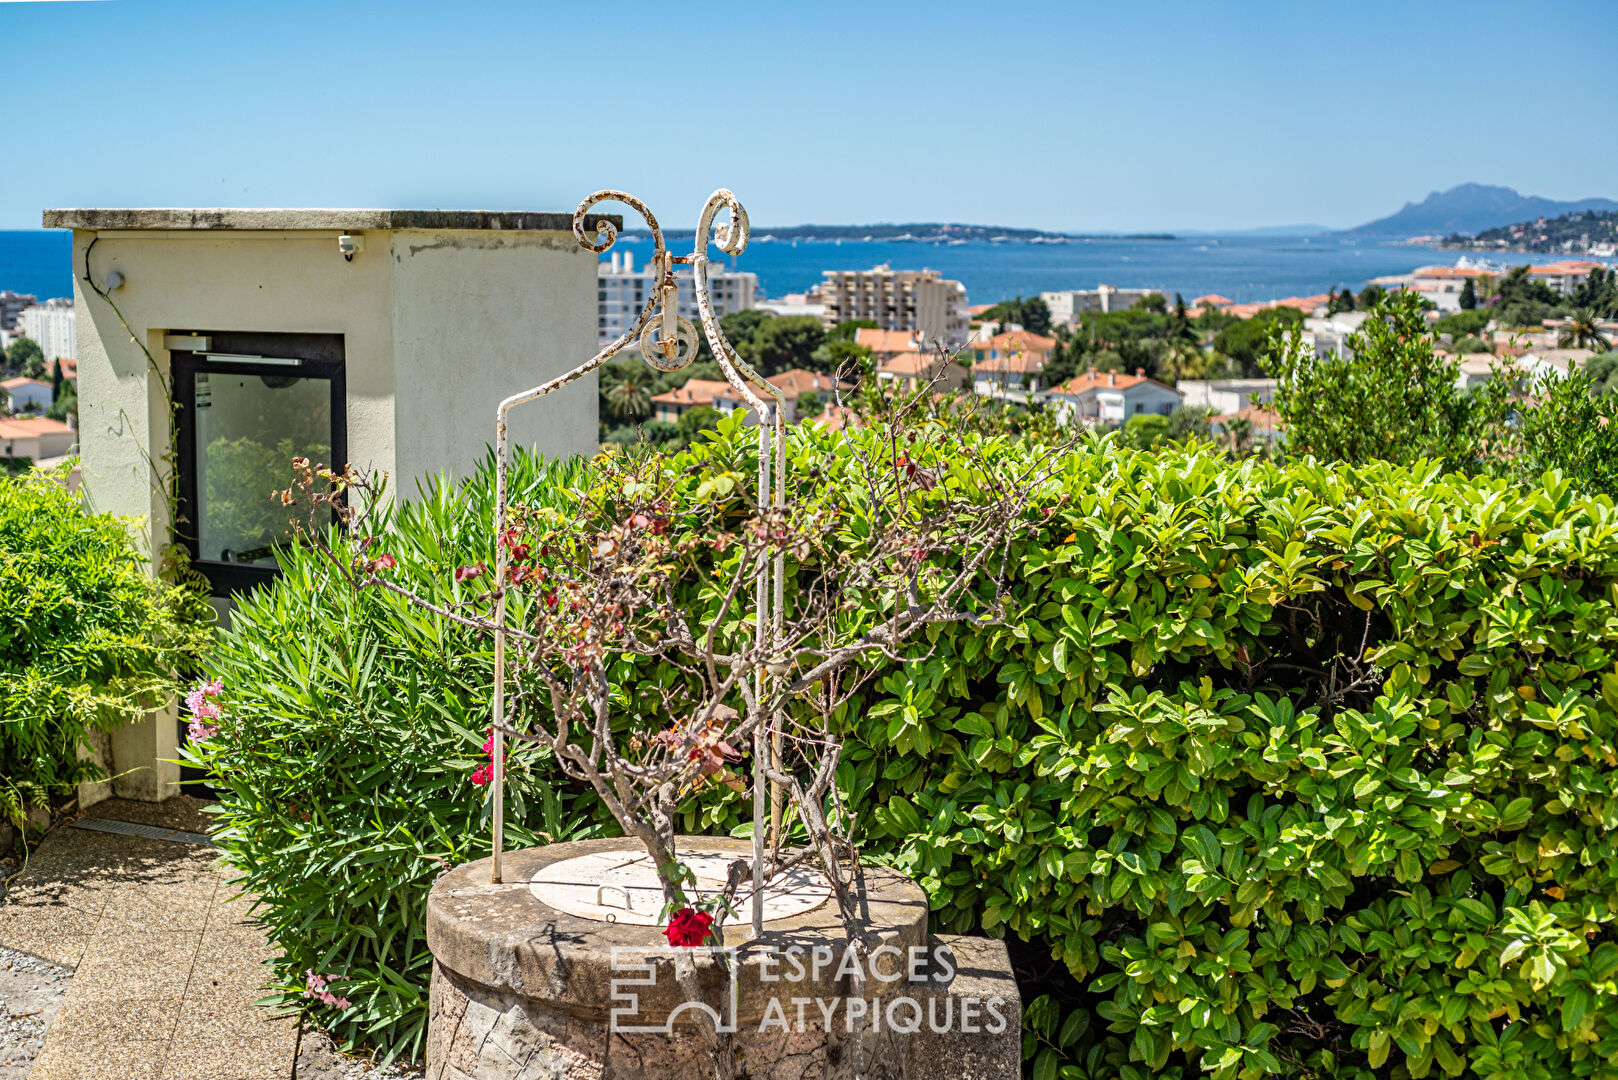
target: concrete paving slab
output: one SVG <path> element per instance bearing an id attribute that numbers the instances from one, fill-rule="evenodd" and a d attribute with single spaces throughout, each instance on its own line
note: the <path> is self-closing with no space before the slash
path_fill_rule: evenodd
<path id="1" fill-rule="evenodd" d="M 106 1038 L 106 1033 L 57 1030 L 55 1023 L 27 1080 L 159 1080 L 167 1043 L 161 1040 L 141 1041 Z"/>
<path id="2" fill-rule="evenodd" d="M 296 1042 L 295 1037 L 290 1041 L 279 1037 L 208 1042 L 196 1041 L 182 1043 L 178 1040 L 170 1047 L 160 1074 L 161 1080 L 287 1080 Z"/>
<path id="3" fill-rule="evenodd" d="M 274 955 L 244 898 L 230 904 L 232 871 L 217 862 L 217 852 L 189 845 L 88 830 L 56 829 L 45 840 L 0 906 L 0 945 L 74 969 L 72 977 L 27 1080 L 289 1080 L 297 1047 L 297 1024 L 251 1004 L 264 995 L 270 972 L 264 963 Z M 183 797 L 158 805 L 113 800 L 96 805 L 96 816 L 191 831 L 206 829 L 207 820 L 191 799 Z"/>
<path id="4" fill-rule="evenodd" d="M 116 1034 L 119 1041 L 166 1042 L 173 1034 L 182 999 L 178 993 L 169 995 L 105 994 L 95 996 L 71 995 L 63 1003 L 57 1014 L 58 1034 L 74 1032 Z"/>

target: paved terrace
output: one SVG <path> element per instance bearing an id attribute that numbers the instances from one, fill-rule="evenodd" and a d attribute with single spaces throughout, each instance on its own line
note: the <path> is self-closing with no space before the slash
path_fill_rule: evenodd
<path id="1" fill-rule="evenodd" d="M 299 1041 L 294 1019 L 273 1020 L 266 1010 L 253 1006 L 270 974 L 264 963 L 272 954 L 260 928 L 248 918 L 246 898 L 237 899 L 213 848 L 60 827 L 43 842 L 0 905 L 0 946 L 36 956 L 74 971 L 28 1080 L 288 1080 Z M 191 799 L 183 797 L 158 805 L 114 800 L 97 805 L 89 816 L 202 832 L 207 824 Z"/>

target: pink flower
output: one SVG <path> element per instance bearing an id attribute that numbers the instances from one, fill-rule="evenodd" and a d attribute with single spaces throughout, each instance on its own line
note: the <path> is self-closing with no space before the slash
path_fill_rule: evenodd
<path id="1" fill-rule="evenodd" d="M 493 765 L 480 766 L 471 774 L 471 782 L 477 786 L 483 786 L 491 782 L 493 778 Z"/>
<path id="2" fill-rule="evenodd" d="M 396 565 L 396 559 L 390 554 L 382 554 L 375 562 L 375 568 L 380 571 L 392 570 Z"/>
<path id="3" fill-rule="evenodd" d="M 306 989 L 303 994 L 306 999 L 319 1000 L 329 1007 L 339 1010 L 347 1010 L 351 1005 L 350 1000 L 327 989 L 331 983 L 338 981 L 336 976 L 318 974 L 312 969 L 306 969 Z"/>
<path id="4" fill-rule="evenodd" d="M 194 742 L 210 737 L 218 731 L 218 725 L 205 723 L 222 719 L 222 707 L 216 699 L 223 694 L 223 680 L 215 679 L 195 687 L 186 695 L 185 702 L 187 709 L 194 718 L 190 726 L 190 734 Z"/>

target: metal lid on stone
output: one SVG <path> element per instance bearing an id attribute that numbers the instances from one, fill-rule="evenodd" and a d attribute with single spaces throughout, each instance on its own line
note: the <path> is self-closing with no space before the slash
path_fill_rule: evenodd
<path id="1" fill-rule="evenodd" d="M 663 893 L 654 865 L 645 851 L 625 848 L 582 855 L 547 865 L 533 876 L 529 887 L 534 897 L 552 909 L 595 921 L 647 926 L 662 925 Z M 805 914 L 830 899 L 830 884 L 822 874 L 810 867 L 798 867 L 781 875 L 764 889 L 764 919 L 766 923 Z M 695 874 L 694 898 L 709 899 L 721 893 L 737 853 L 703 852 L 679 852 L 679 860 Z M 746 913 L 751 902 L 751 883 L 748 879 L 739 888 L 733 905 L 736 911 Z"/>

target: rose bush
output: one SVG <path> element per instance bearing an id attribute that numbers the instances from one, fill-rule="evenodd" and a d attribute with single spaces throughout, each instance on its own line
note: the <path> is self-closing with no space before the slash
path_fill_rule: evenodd
<path id="1" fill-rule="evenodd" d="M 1013 608 L 1002 625 L 937 627 L 839 713 L 847 744 L 838 787 L 869 828 L 865 851 L 914 875 L 930 894 L 937 929 L 1013 935 L 1045 951 L 1066 975 L 1027 985 L 1026 1048 L 1034 1077 L 1618 1076 L 1618 729 L 1618 516 L 1610 500 L 1581 498 L 1553 474 L 1536 486 L 1443 474 L 1436 466 L 1233 463 L 1193 448 L 1137 453 L 1100 440 L 1068 450 L 1040 532 L 1012 550 Z M 471 785 L 487 723 L 489 645 L 393 596 L 333 586 L 329 567 L 301 548 L 285 555 L 283 578 L 242 605 L 218 664 L 238 717 L 196 753 L 224 784 L 221 843 L 243 867 L 281 946 L 288 999 L 302 996 L 306 969 L 339 974 L 353 1007 L 330 1019 L 341 1034 L 406 1050 L 418 1045 L 427 968 L 420 909 L 436 872 L 487 851 L 484 788 Z M 488 472 L 395 512 L 385 539 L 401 581 L 436 598 L 465 596 L 457 569 L 491 561 Z M 511 763 L 514 843 L 598 833 L 604 819 L 590 798 L 517 749 Z M 750 473 L 747 434 L 730 427 L 679 455 L 691 500 L 727 499 Z M 795 431 L 792 468 L 812 493 L 835 491 L 868 434 Z M 587 470 L 522 463 L 517 491 L 532 505 L 579 497 Z M 684 809 L 684 831 L 731 832 L 746 815 L 727 786 L 708 785 Z M 625 716 L 656 708 L 655 684 L 676 674 L 623 662 L 612 670 Z M 1037 440 L 982 435 L 1003 455 L 1050 454 Z"/>

